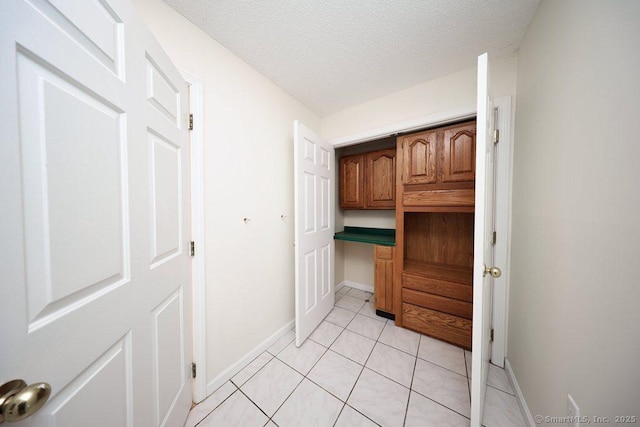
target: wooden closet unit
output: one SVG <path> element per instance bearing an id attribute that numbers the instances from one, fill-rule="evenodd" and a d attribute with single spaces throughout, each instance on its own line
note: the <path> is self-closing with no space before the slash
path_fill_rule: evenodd
<path id="1" fill-rule="evenodd" d="M 475 121 L 472 121 L 402 136 L 397 139 L 398 170 L 396 194 L 396 244 L 394 262 L 394 313 L 396 317 L 396 324 L 454 344 L 467 349 L 471 349 L 473 302 L 472 272 L 473 268 L 473 239 L 475 191 Z"/>

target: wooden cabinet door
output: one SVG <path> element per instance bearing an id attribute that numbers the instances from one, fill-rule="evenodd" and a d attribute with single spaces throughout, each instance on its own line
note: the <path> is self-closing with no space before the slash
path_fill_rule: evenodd
<path id="1" fill-rule="evenodd" d="M 442 178 L 443 182 L 449 182 L 472 181 L 475 179 L 475 152 L 476 124 L 474 122 L 470 124 L 464 124 L 456 127 L 452 127 L 444 130 L 444 153 L 443 157 Z"/>
<path id="2" fill-rule="evenodd" d="M 384 311 L 389 313 L 393 313 L 393 267 L 394 247 L 389 246 L 375 245 L 374 248 L 375 258 L 374 283 L 375 301 L 376 309 Z"/>
<path id="3" fill-rule="evenodd" d="M 395 209 L 395 192 L 396 188 L 395 183 L 396 149 L 389 149 L 366 153 L 365 203 L 365 208 L 384 208 Z"/>
<path id="4" fill-rule="evenodd" d="M 340 206 L 344 209 L 360 209 L 364 208 L 364 154 L 345 156 L 340 159 Z"/>
<path id="5" fill-rule="evenodd" d="M 431 131 L 405 136 L 402 141 L 403 157 L 403 169 L 402 180 L 403 184 L 430 184 L 436 182 L 436 154 L 437 132 Z"/>

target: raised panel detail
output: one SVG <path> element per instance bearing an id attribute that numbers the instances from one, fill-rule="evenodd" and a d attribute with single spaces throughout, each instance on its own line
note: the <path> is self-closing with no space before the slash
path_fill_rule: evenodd
<path id="1" fill-rule="evenodd" d="M 316 162 L 316 145 L 313 141 L 306 139 L 305 138 L 304 145 L 304 159 L 310 163 L 313 164 L 317 163 Z"/>
<path id="2" fill-rule="evenodd" d="M 313 309 L 317 304 L 317 281 L 318 255 L 315 249 L 310 252 L 304 254 L 305 270 L 306 274 L 304 286 L 302 287 L 306 293 L 305 304 L 305 313 L 306 313 Z"/>
<path id="3" fill-rule="evenodd" d="M 133 426 L 132 372 L 131 359 L 131 332 L 111 347 L 69 384 L 59 391 L 54 390 L 55 395 L 52 399 L 33 419 L 35 425 L 50 425 L 44 422 L 39 423 L 37 417 L 51 414 L 56 426 L 93 426 L 91 427 Z"/>
<path id="4" fill-rule="evenodd" d="M 163 427 L 182 389 L 186 384 L 186 377 L 185 373 L 186 363 L 183 359 L 184 349 L 183 320 L 183 300 L 182 285 L 176 291 L 152 311 L 153 339 L 153 358 L 156 419 L 155 425 Z"/>
<path id="5" fill-rule="evenodd" d="M 305 225 L 304 227 L 305 233 L 312 233 L 316 231 L 316 203 L 317 199 L 316 194 L 316 180 L 313 174 L 305 172 L 303 181 L 304 189 L 304 203 L 305 207 L 304 212 L 304 217 Z"/>
<path id="6" fill-rule="evenodd" d="M 342 208 L 364 208 L 364 159 L 363 155 L 355 155 L 340 158 L 340 203 Z"/>
<path id="7" fill-rule="evenodd" d="M 366 169 L 366 180 L 367 190 L 365 193 L 365 207 L 378 208 L 395 208 L 395 194 L 396 188 L 395 181 L 396 149 L 376 151 L 366 155 L 367 162 Z"/>
<path id="8" fill-rule="evenodd" d="M 147 54 L 146 60 L 147 72 L 147 99 L 152 106 L 162 115 L 168 119 L 176 127 L 180 128 L 180 94 L 177 88 L 166 75 L 151 57 Z"/>
<path id="9" fill-rule="evenodd" d="M 331 291 L 330 287 L 331 257 L 331 245 L 325 245 L 321 249 L 321 298 L 326 297 Z"/>
<path id="10" fill-rule="evenodd" d="M 81 46 L 92 56 L 119 77 L 124 79 L 124 24 L 112 8 L 104 0 L 92 1 L 71 2 L 59 0 L 29 0 L 36 7 L 72 39 Z"/>
<path id="11" fill-rule="evenodd" d="M 402 175 L 404 184 L 427 184 L 436 182 L 436 152 L 437 134 L 434 132 L 427 132 L 408 136 L 403 139 L 404 170 Z"/>
<path id="12" fill-rule="evenodd" d="M 377 309 L 393 314 L 393 259 L 394 247 L 374 245 L 374 276 L 375 304 Z"/>
<path id="13" fill-rule="evenodd" d="M 321 201 L 320 199 L 321 208 L 320 217 L 321 221 L 320 225 L 320 229 L 324 231 L 330 229 L 330 222 L 331 214 L 330 210 L 331 208 L 331 198 L 330 183 L 329 178 L 325 177 L 320 177 L 320 186 L 321 188 L 320 193 Z"/>
<path id="14" fill-rule="evenodd" d="M 150 158 L 150 172 L 152 220 L 152 268 L 173 258 L 182 252 L 182 214 L 181 149 L 152 130 L 148 130 L 148 135 Z"/>
<path id="15" fill-rule="evenodd" d="M 20 138 L 22 154 L 22 182 L 25 223 L 25 251 L 27 278 L 27 303 L 30 332 L 35 330 L 64 314 L 101 296 L 127 281 L 129 277 L 128 210 L 125 126 L 125 114 L 115 106 L 85 89 L 82 85 L 30 54 L 18 52 L 18 93 L 20 109 Z"/>
<path id="16" fill-rule="evenodd" d="M 444 132 L 444 149 L 443 182 L 471 181 L 475 180 L 475 123 L 472 125 L 468 125 L 463 128 L 449 129 Z"/>
<path id="17" fill-rule="evenodd" d="M 325 149 L 321 147 L 320 149 L 321 157 L 321 167 L 327 171 L 331 171 L 330 160 L 330 152 Z"/>

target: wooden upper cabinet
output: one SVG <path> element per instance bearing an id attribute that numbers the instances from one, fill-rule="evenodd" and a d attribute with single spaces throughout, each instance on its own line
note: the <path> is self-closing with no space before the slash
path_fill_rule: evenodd
<path id="1" fill-rule="evenodd" d="M 364 154 L 357 154 L 340 158 L 340 203 L 341 207 L 346 209 L 353 208 L 364 208 Z"/>
<path id="2" fill-rule="evenodd" d="M 404 136 L 402 140 L 403 160 L 402 184 L 430 184 L 436 182 L 436 156 L 437 132 L 433 131 Z"/>
<path id="3" fill-rule="evenodd" d="M 396 201 L 395 196 L 396 187 L 395 183 L 396 149 L 389 149 L 366 153 L 365 190 L 365 208 L 387 208 L 394 209 Z"/>
<path id="4" fill-rule="evenodd" d="M 475 177 L 475 149 L 476 127 L 475 122 L 473 123 L 445 129 L 443 141 L 444 148 L 442 180 L 444 182 L 474 181 Z"/>
<path id="5" fill-rule="evenodd" d="M 345 209 L 395 209 L 396 201 L 396 149 L 386 149 L 360 154 L 345 156 L 340 159 L 340 208 Z"/>

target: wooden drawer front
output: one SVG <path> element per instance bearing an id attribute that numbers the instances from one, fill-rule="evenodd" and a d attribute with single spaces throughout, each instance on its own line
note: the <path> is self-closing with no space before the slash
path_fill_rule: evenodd
<path id="1" fill-rule="evenodd" d="M 475 191 L 471 189 L 438 190 L 420 191 L 412 191 L 405 189 L 403 200 L 403 206 L 437 206 L 460 207 L 473 207 L 475 202 Z"/>
<path id="2" fill-rule="evenodd" d="M 414 290 L 408 289 L 403 289 L 403 297 L 402 301 L 408 303 L 435 310 L 441 312 L 458 316 L 472 321 L 473 313 L 473 307 L 472 303 L 457 300 Z"/>
<path id="3" fill-rule="evenodd" d="M 473 300 L 473 287 L 468 285 L 431 278 L 417 275 L 413 275 L 404 273 L 402 287 L 406 288 L 455 299 L 471 303 Z"/>
<path id="4" fill-rule="evenodd" d="M 375 245 L 374 247 L 375 259 L 378 259 L 393 260 L 393 247 L 389 246 Z"/>
<path id="5" fill-rule="evenodd" d="M 470 350 L 471 344 L 472 322 L 469 320 L 421 307 L 411 304 L 403 303 L 402 307 L 403 313 L 403 326 L 438 339 L 463 347 Z"/>

